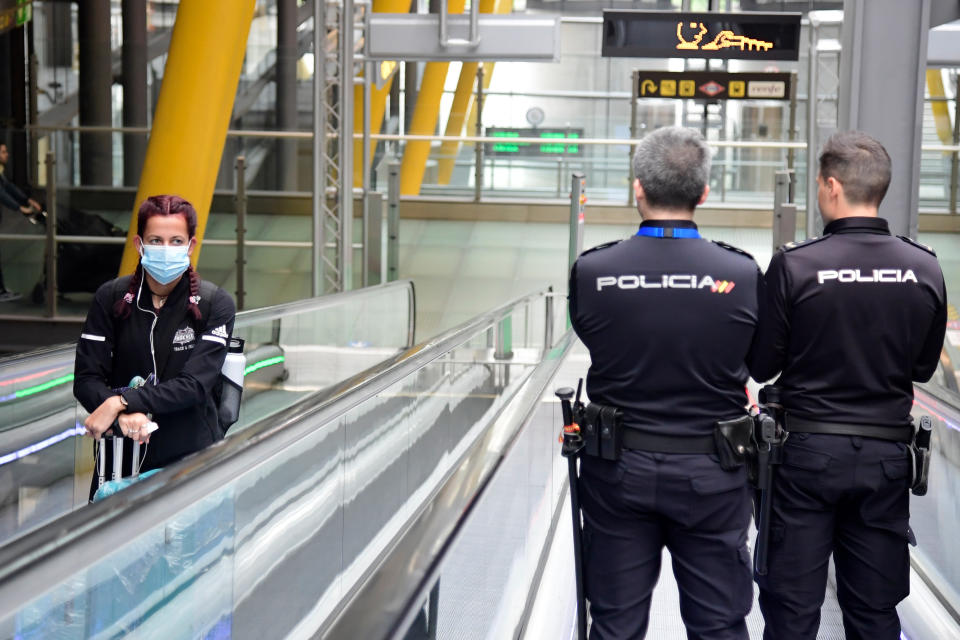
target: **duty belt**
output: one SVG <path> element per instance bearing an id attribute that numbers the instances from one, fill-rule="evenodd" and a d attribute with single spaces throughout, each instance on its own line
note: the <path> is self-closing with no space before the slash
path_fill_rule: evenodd
<path id="1" fill-rule="evenodd" d="M 716 453 L 716 446 L 713 435 L 695 437 L 652 434 L 625 427 L 623 435 L 623 448 L 659 453 L 705 454 Z"/>
<path id="2" fill-rule="evenodd" d="M 785 420 L 787 433 L 803 433 L 856 436 L 910 444 L 913 439 L 913 428 L 909 425 L 898 427 L 887 427 L 871 425 L 831 422 L 824 422 L 805 419 L 787 413 Z"/>

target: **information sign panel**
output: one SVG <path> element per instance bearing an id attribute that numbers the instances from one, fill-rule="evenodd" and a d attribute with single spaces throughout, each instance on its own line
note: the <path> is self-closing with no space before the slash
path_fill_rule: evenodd
<path id="1" fill-rule="evenodd" d="M 799 56 L 801 13 L 706 13 L 605 10 L 603 14 L 602 57 L 701 58 L 768 60 L 797 60 Z"/>
<path id="2" fill-rule="evenodd" d="M 734 73 L 718 71 L 700 72 L 676 72 L 644 71 L 637 71 L 637 97 L 643 98 L 694 99 L 717 100 L 790 100 L 791 73 Z"/>

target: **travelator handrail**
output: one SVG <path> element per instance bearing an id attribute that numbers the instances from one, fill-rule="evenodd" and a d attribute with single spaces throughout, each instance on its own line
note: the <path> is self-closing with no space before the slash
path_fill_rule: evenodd
<path id="1" fill-rule="evenodd" d="M 406 347 L 413 346 L 415 338 L 415 291 L 413 281 L 405 279 L 368 287 L 341 292 L 255 309 L 241 311 L 236 314 L 234 330 L 252 326 L 289 316 L 314 312 L 342 305 L 353 300 L 380 296 L 383 292 L 398 289 L 406 289 L 408 294 L 408 333 Z M 23 353 L 0 358 L 0 373 L 15 375 L 18 369 L 29 369 L 35 361 L 41 358 L 60 358 L 65 362 L 73 359 L 76 349 L 76 343 L 68 343 L 38 349 Z M 0 431 L 4 431 L 7 427 L 0 424 Z"/>
<path id="2" fill-rule="evenodd" d="M 163 469 L 149 479 L 133 485 L 112 497 L 61 517 L 29 535 L 15 539 L 0 549 L 0 620 L 4 619 L 78 572 L 95 564 L 105 550 L 114 549 L 162 524 L 216 490 L 241 472 L 291 447 L 311 433 L 311 422 L 326 424 L 468 341 L 481 331 L 494 326 L 513 311 L 542 299 L 546 300 L 546 324 L 552 327 L 553 293 L 548 289 L 521 296 L 444 332 L 358 374 L 332 388 L 314 392 L 280 412 L 259 421 L 237 434 Z"/>
<path id="3" fill-rule="evenodd" d="M 340 611 L 328 619 L 327 624 L 318 631 L 318 636 L 336 638 L 388 638 L 400 640 L 417 613 L 418 607 L 439 577 L 445 557 L 457 541 L 496 473 L 516 442 L 522 428 L 526 425 L 577 338 L 572 329 L 568 329 L 548 352 L 492 426 L 470 448 L 430 501 L 429 506 L 421 511 L 372 574 L 350 599 L 342 602 Z"/>

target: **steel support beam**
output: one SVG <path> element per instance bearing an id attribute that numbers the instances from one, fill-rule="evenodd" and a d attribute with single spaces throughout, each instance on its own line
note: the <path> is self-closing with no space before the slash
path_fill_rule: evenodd
<path id="1" fill-rule="evenodd" d="M 314 30 L 313 46 L 314 56 L 313 79 L 313 175 L 312 202 L 312 229 L 311 292 L 314 297 L 321 295 L 324 291 L 324 256 L 326 193 L 326 181 L 328 161 L 326 150 L 329 145 L 325 135 L 328 128 L 328 115 L 325 98 L 327 90 L 325 36 L 326 36 L 324 0 L 313 0 Z"/>
<path id="2" fill-rule="evenodd" d="M 353 106 L 355 69 L 354 64 L 354 0 L 341 0 L 339 31 L 339 73 L 341 85 L 339 95 L 340 121 L 338 183 L 337 189 L 338 197 L 340 235 L 337 258 L 339 266 L 338 292 L 353 289 L 353 155 L 354 143 L 350 134 L 354 129 Z"/>
<path id="3" fill-rule="evenodd" d="M 112 126 L 111 93 L 112 77 L 110 32 L 110 0 L 85 0 L 78 5 L 79 93 L 83 98 L 79 104 L 80 126 Z M 80 176 L 82 185 L 112 185 L 112 136 L 108 133 L 88 133 L 80 133 Z"/>
<path id="4" fill-rule="evenodd" d="M 147 15 L 146 4 L 140 0 L 122 0 L 122 30 L 123 34 L 122 53 L 123 125 L 127 127 L 146 127 L 148 110 L 147 77 Z M 146 152 L 147 138 L 145 134 L 129 133 L 123 135 L 123 184 L 128 185 L 136 185 L 141 173 Z"/>
<path id="5" fill-rule="evenodd" d="M 276 90 L 276 123 L 279 130 L 296 130 L 298 126 L 297 85 L 296 68 L 298 57 L 297 27 L 299 20 L 297 0 L 278 0 L 277 9 L 277 56 L 275 80 Z M 276 141 L 277 148 L 276 177 L 276 188 L 283 191 L 297 191 L 297 140 L 281 139 Z"/>
<path id="6" fill-rule="evenodd" d="M 904 2 L 900 0 L 845 0 L 842 36 L 839 118 L 839 129 L 844 130 L 856 129 L 875 137 L 884 145 L 893 160 L 893 174 L 889 189 L 880 207 L 880 215 L 887 219 L 894 234 L 916 237 L 917 233 L 924 88 L 927 46 L 930 23 L 931 0 Z M 900 82 L 895 90 L 880 78 L 898 78 Z"/>

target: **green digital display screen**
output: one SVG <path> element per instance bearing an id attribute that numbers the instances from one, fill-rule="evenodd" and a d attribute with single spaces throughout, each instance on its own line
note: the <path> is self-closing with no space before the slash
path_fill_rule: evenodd
<path id="1" fill-rule="evenodd" d="M 721 13 L 717 12 L 705 13 L 647 11 L 640 10 L 604 10 L 601 55 L 605 57 L 698 58 L 767 60 L 797 60 L 799 56 L 801 13 Z"/>
<path id="2" fill-rule="evenodd" d="M 497 142 L 487 143 L 487 153 L 496 156 L 539 156 L 562 155 L 580 155 L 582 151 L 582 145 L 568 142 L 584 137 L 584 132 L 582 128 L 559 129 L 541 128 L 524 128 L 486 127 L 486 133 L 487 137 L 498 138 Z M 537 138 L 543 141 L 539 143 L 521 142 L 512 142 L 513 138 Z"/>

